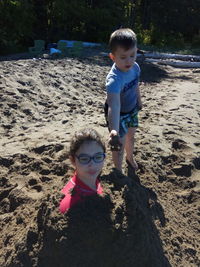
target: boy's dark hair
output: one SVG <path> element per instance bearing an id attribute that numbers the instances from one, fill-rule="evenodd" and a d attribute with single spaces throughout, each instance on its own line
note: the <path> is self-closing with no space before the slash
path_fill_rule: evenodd
<path id="1" fill-rule="evenodd" d="M 105 145 L 101 139 L 100 135 L 98 134 L 96 130 L 89 128 L 85 128 L 85 129 L 75 132 L 74 136 L 72 137 L 69 150 L 68 155 L 74 157 L 77 151 L 83 143 L 87 142 L 94 141 L 102 147 L 104 154 L 106 150 L 105 147 Z"/>
<path id="2" fill-rule="evenodd" d="M 136 46 L 137 44 L 137 39 L 136 35 L 131 29 L 127 28 L 123 28 L 115 31 L 111 34 L 109 42 L 109 46 L 111 50 L 112 54 L 113 53 L 116 51 L 117 47 L 121 47 L 127 50 L 131 48 Z"/>

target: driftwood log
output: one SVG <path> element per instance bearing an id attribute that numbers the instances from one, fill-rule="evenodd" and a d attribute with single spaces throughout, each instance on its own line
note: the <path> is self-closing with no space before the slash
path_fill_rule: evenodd
<path id="1" fill-rule="evenodd" d="M 144 54 L 146 58 L 161 59 L 172 59 L 186 61 L 191 61 L 200 62 L 200 56 L 194 55 L 185 55 L 177 54 L 161 53 L 144 53 Z"/>
<path id="2" fill-rule="evenodd" d="M 144 53 L 143 56 L 145 57 L 145 61 L 148 62 L 161 64 L 165 65 L 169 65 L 177 67 L 190 68 L 200 68 L 200 56 L 194 55 L 184 55 L 178 54 L 160 53 Z"/>
<path id="3" fill-rule="evenodd" d="M 194 55 L 183 55 L 179 54 L 159 53 L 153 53 L 147 52 L 140 50 L 138 50 L 137 59 L 138 59 L 142 61 L 153 63 L 156 63 L 165 65 L 169 65 L 177 67 L 188 68 L 200 68 L 200 56 Z M 103 52 L 100 54 L 103 56 L 107 56 L 110 54 Z"/>
<path id="4" fill-rule="evenodd" d="M 146 58 L 145 61 L 146 62 L 156 63 L 164 65 L 169 65 L 177 67 L 190 68 L 200 68 L 200 62 L 181 61 L 179 60 L 180 61 L 175 60 L 177 61 L 170 60 L 156 59 L 154 59 Z"/>

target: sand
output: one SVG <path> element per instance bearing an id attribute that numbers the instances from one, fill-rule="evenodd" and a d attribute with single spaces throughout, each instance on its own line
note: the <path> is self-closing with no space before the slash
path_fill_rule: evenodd
<path id="1" fill-rule="evenodd" d="M 101 180 L 104 190 L 104 196 L 89 198 L 66 215 L 59 214 L 58 205 L 61 198 L 60 190 L 72 175 L 73 169 L 66 157 L 66 153 L 71 136 L 75 130 L 85 127 L 95 128 L 107 142 L 108 132 L 105 123 L 103 111 L 105 92 L 104 81 L 111 64 L 109 59 L 97 53 L 80 59 L 67 58 L 59 59 L 21 59 L 11 58 L 0 61 L 0 137 L 0 228 L 1 232 L 0 247 L 0 266 L 49 266 L 106 266 L 111 267 L 122 266 L 153 267 L 170 266 L 187 267 L 200 265 L 200 233 L 199 229 L 200 215 L 199 205 L 200 177 L 200 88 L 199 83 L 200 69 L 183 69 L 143 62 L 139 62 L 142 70 L 141 81 L 141 93 L 144 105 L 140 115 L 140 126 L 136 133 L 135 156 L 140 168 L 136 176 L 132 175 L 124 162 L 124 176 L 113 169 L 110 150 L 107 148 L 107 157 Z"/>

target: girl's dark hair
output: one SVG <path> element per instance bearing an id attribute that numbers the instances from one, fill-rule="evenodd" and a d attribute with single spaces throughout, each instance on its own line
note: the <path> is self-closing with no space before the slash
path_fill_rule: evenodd
<path id="1" fill-rule="evenodd" d="M 137 39 L 136 35 L 131 29 L 127 28 L 122 28 L 115 31 L 111 34 L 109 42 L 109 46 L 111 50 L 112 53 L 114 53 L 118 47 L 121 47 L 127 50 L 131 48 L 136 46 L 137 44 Z"/>
<path id="2" fill-rule="evenodd" d="M 100 136 L 97 132 L 96 130 L 89 128 L 85 128 L 85 129 L 75 132 L 74 136 L 72 137 L 69 150 L 68 155 L 74 157 L 77 151 L 83 143 L 91 141 L 94 141 L 102 147 L 104 154 L 106 150 L 104 142 L 102 141 Z"/>

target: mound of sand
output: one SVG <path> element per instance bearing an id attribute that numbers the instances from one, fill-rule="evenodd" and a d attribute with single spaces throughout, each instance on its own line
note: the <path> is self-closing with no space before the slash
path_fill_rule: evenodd
<path id="1" fill-rule="evenodd" d="M 139 165 L 137 176 L 133 176 L 124 163 L 125 176 L 112 169 L 111 154 L 109 150 L 104 170 L 101 178 L 105 196 L 89 198 L 66 215 L 59 214 L 58 205 L 61 198 L 60 191 L 71 175 L 72 169 L 66 157 L 66 151 L 71 135 L 76 130 L 86 126 L 94 128 L 106 138 L 108 134 L 104 119 L 103 110 L 105 96 L 104 79 L 112 63 L 99 55 L 80 59 L 67 58 L 60 60 L 13 60 L 0 62 L 0 114 L 1 118 L 0 131 L 1 136 L 0 145 L 0 227 L 1 231 L 0 248 L 0 266 L 9 266 L 119 266 L 196 266 L 200 265 L 199 252 L 199 211 L 200 155 L 199 128 L 200 104 L 199 71 L 194 69 L 187 70 L 142 63 L 141 89 L 144 107 L 140 114 L 140 125 L 136 138 L 136 159 Z"/>
<path id="2" fill-rule="evenodd" d="M 60 215 L 58 212 L 58 204 L 61 198 L 59 194 L 49 193 L 45 199 L 36 205 L 28 198 L 17 190 L 10 187 L 7 191 L 12 189 L 12 196 L 9 197 L 10 203 L 9 212 L 17 208 L 18 203 L 25 208 L 14 218 L 5 219 L 10 224 L 24 225 L 28 217 L 33 219 L 29 222 L 29 226 L 20 231 L 17 227 L 15 229 L 18 233 L 18 241 L 15 245 L 15 249 L 9 254 L 10 266 L 100 266 L 169 266 L 168 261 L 164 255 L 159 234 L 152 220 L 159 205 L 153 192 L 135 183 L 132 179 L 122 175 L 118 171 L 114 171 L 102 177 L 104 192 L 104 197 L 95 196 L 87 198 L 85 203 L 79 205 L 73 209 L 66 215 Z M 160 213 L 160 221 L 164 223 L 164 215 Z M 13 206 L 12 199 L 15 199 L 15 206 Z M 34 209 L 30 207 L 35 206 Z"/>

